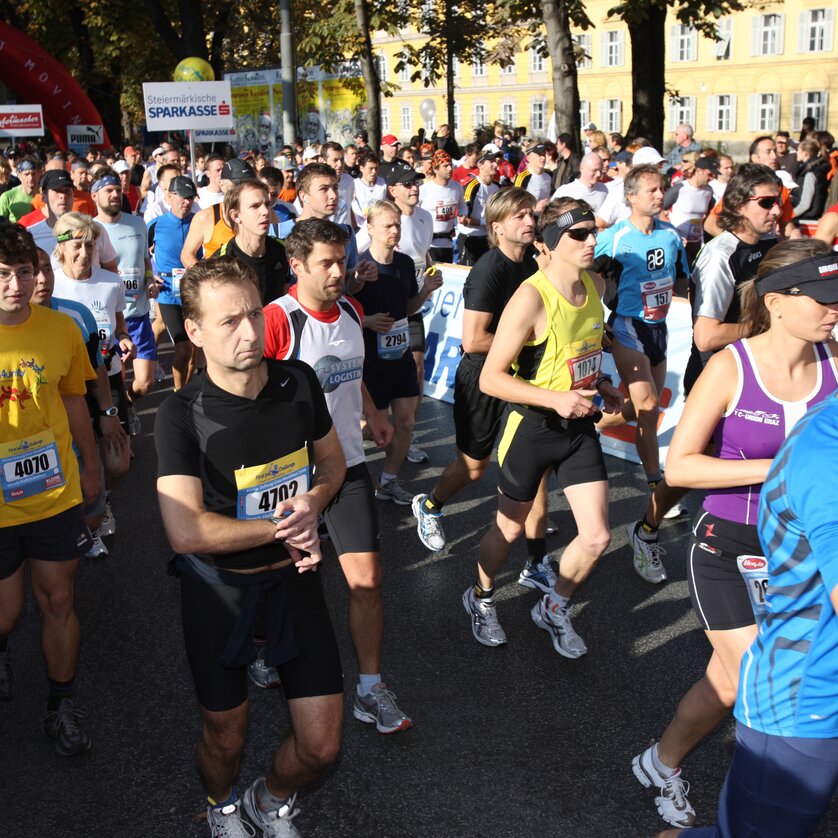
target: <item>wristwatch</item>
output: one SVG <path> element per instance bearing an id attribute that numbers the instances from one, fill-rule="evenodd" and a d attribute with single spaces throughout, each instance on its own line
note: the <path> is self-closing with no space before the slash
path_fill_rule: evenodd
<path id="1" fill-rule="evenodd" d="M 110 407 L 99 411 L 99 417 L 116 417 L 118 414 L 118 409 L 114 406 Z"/>

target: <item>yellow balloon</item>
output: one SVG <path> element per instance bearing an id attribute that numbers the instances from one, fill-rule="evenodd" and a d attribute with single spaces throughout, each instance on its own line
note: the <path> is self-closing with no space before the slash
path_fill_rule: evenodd
<path id="1" fill-rule="evenodd" d="M 215 79 L 214 72 L 210 64 L 205 60 L 199 57 L 189 57 L 179 62 L 173 73 L 173 81 L 179 82 L 212 81 Z"/>

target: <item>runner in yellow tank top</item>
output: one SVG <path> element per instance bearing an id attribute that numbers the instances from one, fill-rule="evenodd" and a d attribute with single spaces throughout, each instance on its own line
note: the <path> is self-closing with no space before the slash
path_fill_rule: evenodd
<path id="1" fill-rule="evenodd" d="M 608 413 L 621 409 L 623 399 L 600 369 L 604 314 L 600 298 L 605 287 L 601 278 L 588 270 L 592 264 L 596 232 L 593 213 L 586 203 L 568 198 L 551 201 L 539 218 L 539 233 L 546 250 L 547 266 L 522 284 L 505 308 L 480 377 L 483 392 L 509 402 L 498 454 L 500 466 L 498 516 L 479 546 L 477 583 L 465 591 L 462 602 L 470 618 L 475 639 L 491 647 L 507 643 L 496 613 L 493 584 L 513 544 L 520 536 L 541 480 L 546 471 L 555 470 L 579 530 L 561 557 L 555 588 L 534 605 L 531 616 L 537 625 L 550 633 L 555 651 L 568 658 L 578 658 L 588 650 L 570 623 L 569 599 L 610 543 L 607 513 L 607 474 L 593 418 L 598 411 L 592 399 L 598 392 Z"/>

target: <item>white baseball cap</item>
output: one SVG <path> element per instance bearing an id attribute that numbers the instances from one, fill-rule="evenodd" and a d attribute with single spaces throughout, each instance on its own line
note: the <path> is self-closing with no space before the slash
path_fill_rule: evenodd
<path id="1" fill-rule="evenodd" d="M 652 147 L 642 147 L 633 153 L 632 166 L 647 164 L 657 165 L 665 160 L 658 151 Z"/>
<path id="2" fill-rule="evenodd" d="M 127 161 L 123 160 L 118 160 L 114 163 L 112 168 L 114 172 L 118 174 L 124 172 L 131 171 L 131 166 Z"/>

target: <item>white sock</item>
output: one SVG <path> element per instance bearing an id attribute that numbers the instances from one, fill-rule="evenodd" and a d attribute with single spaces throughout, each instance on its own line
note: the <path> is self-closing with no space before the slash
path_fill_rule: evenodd
<path id="1" fill-rule="evenodd" d="M 658 744 L 656 743 L 652 749 L 651 756 L 653 766 L 658 773 L 665 778 L 671 777 L 677 773 L 679 769 L 677 768 L 672 768 L 662 763 L 658 755 Z"/>
<path id="2" fill-rule="evenodd" d="M 397 476 L 396 474 L 388 473 L 383 471 L 381 474 L 380 483 L 382 487 L 384 486 L 393 480 L 395 480 Z"/>
<path id="3" fill-rule="evenodd" d="M 381 682 L 381 675 L 380 674 L 359 674 L 359 682 L 357 688 L 358 695 L 362 697 L 370 694 L 371 691 L 374 686 Z"/>
<path id="4" fill-rule="evenodd" d="M 548 600 L 547 605 L 548 609 L 555 611 L 564 611 L 568 610 L 570 599 L 557 594 L 555 590 L 551 590 L 548 596 Z"/>

